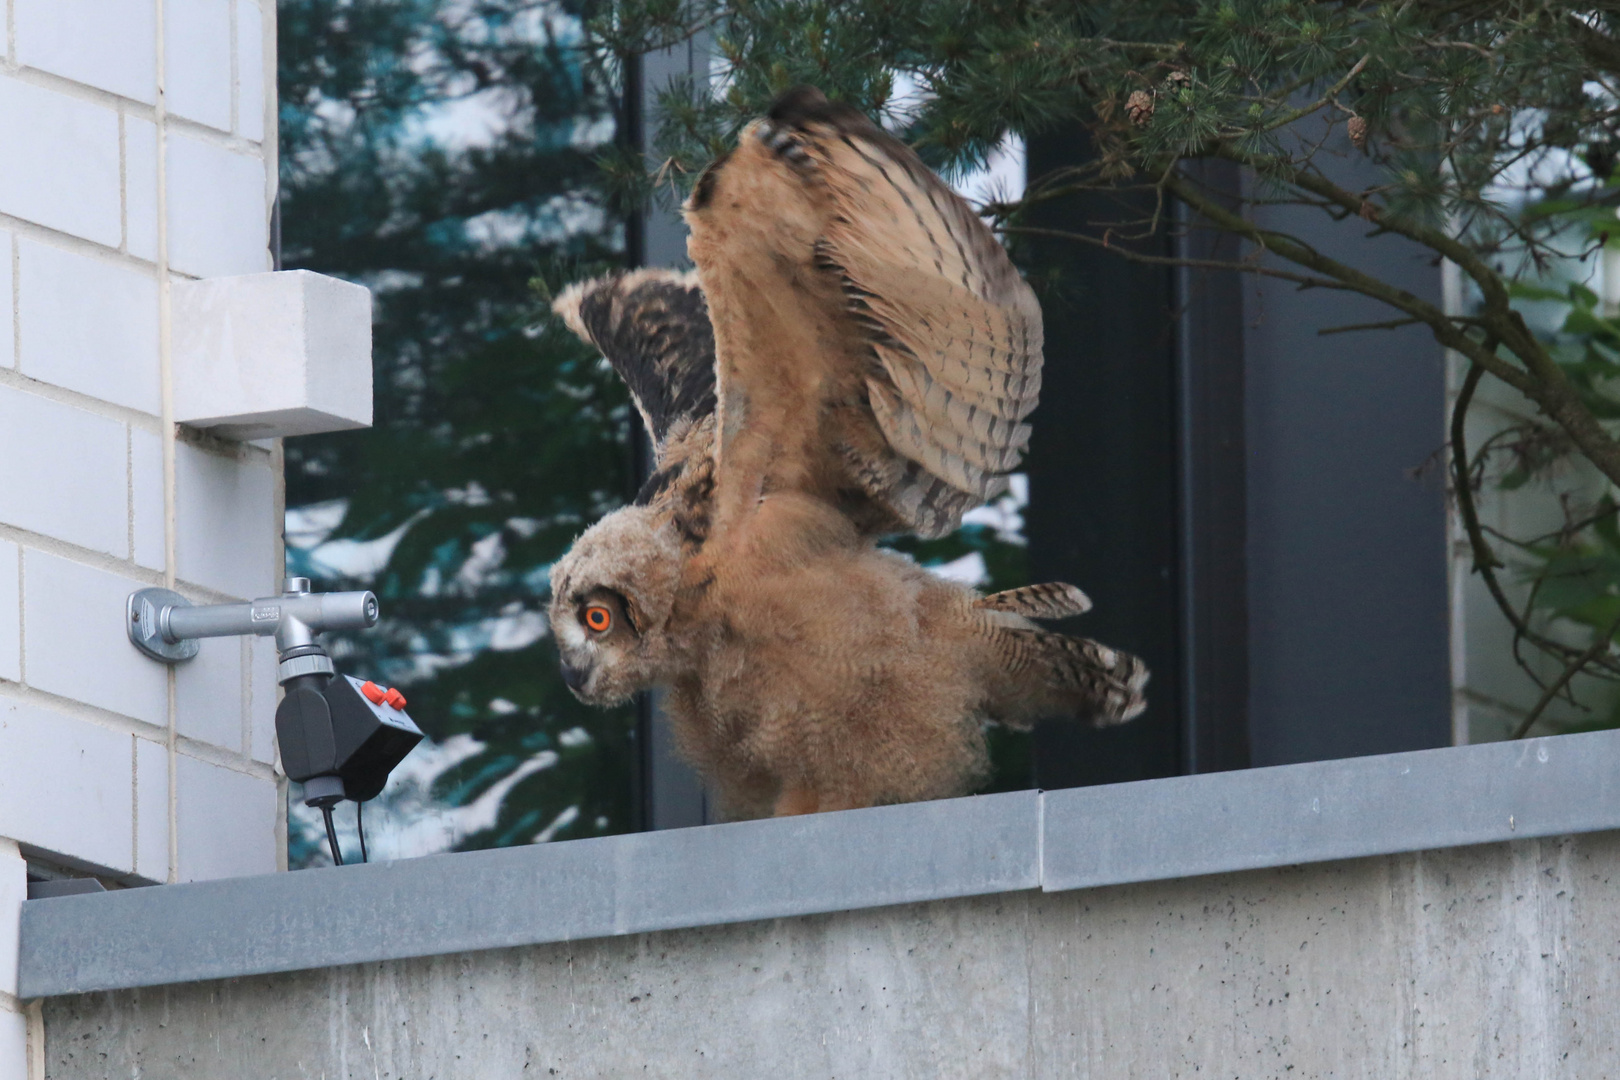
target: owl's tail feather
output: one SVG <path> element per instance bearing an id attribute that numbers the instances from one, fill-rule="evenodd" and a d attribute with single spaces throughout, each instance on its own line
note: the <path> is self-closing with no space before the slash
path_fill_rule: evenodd
<path id="1" fill-rule="evenodd" d="M 974 606 L 981 609 L 1006 612 L 1034 619 L 1059 619 L 1086 613 L 1091 609 L 1092 603 L 1088 596 L 1076 586 L 1060 582 L 1048 582 L 1003 591 L 979 598 Z"/>
<path id="2" fill-rule="evenodd" d="M 993 631 L 994 646 L 1002 670 L 987 710 L 991 719 L 1018 728 L 1026 728 L 1040 718 L 1064 715 L 1089 718 L 1096 727 L 1117 725 L 1138 717 L 1146 707 L 1144 692 L 1150 674 L 1145 664 L 1137 657 L 1089 640 L 1038 630 L 1002 626 Z"/>

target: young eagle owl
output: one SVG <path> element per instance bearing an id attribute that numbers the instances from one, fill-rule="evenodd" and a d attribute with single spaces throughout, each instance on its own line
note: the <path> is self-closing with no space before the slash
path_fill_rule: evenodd
<path id="1" fill-rule="evenodd" d="M 1074 586 L 1048 583 L 987 596 L 941 579 L 875 543 L 886 533 L 939 537 L 957 527 L 964 512 L 1001 493 L 1028 440 L 1040 383 L 1042 329 L 1039 305 L 987 227 L 911 150 L 856 111 L 803 87 L 786 94 L 702 175 L 684 208 L 695 275 L 645 270 L 573 285 L 554 304 L 576 333 L 599 348 L 628 385 L 655 446 L 657 470 L 634 501 L 587 530 L 553 569 L 550 616 L 568 686 L 583 701 L 604 706 L 661 685 L 679 750 L 706 778 L 729 818 L 800 813 L 951 796 L 965 792 L 985 771 L 984 722 L 1026 727 L 1042 716 L 1083 715 L 1100 725 L 1127 721 L 1142 711 L 1147 670 L 1135 656 L 1041 629 L 1033 621 L 1083 613 L 1090 603 Z"/>

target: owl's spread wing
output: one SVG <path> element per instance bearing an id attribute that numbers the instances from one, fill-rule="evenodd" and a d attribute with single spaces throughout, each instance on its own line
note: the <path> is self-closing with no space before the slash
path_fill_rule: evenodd
<path id="1" fill-rule="evenodd" d="M 651 269 L 606 276 L 570 285 L 551 305 L 575 334 L 598 348 L 629 389 L 662 463 L 671 435 L 712 414 L 715 408 L 714 336 L 705 299 L 694 274 Z"/>
<path id="2" fill-rule="evenodd" d="M 788 303 L 787 291 L 821 316 L 798 321 L 816 327 L 819 355 L 758 356 L 771 342 L 747 339 L 733 321 L 721 326 L 722 487 L 732 466 L 766 469 L 758 488 L 813 487 L 832 473 L 845 484 L 835 499 L 865 532 L 901 529 L 935 537 L 956 528 L 964 511 L 1003 491 L 1030 438 L 1026 418 L 1038 402 L 1043 329 L 1038 303 L 989 229 L 911 150 L 851 107 L 828 102 L 817 90 L 802 88 L 781 97 L 765 119 L 747 130 L 736 152 L 702 178 L 687 211 L 694 228 L 694 254 L 712 305 L 726 289 L 726 319 L 744 322 Z M 771 407 L 803 383 L 770 368 L 772 362 L 816 369 L 820 416 L 797 415 L 796 423 L 817 425 L 819 439 L 794 441 L 783 429 L 770 433 L 776 454 L 726 454 L 740 426 L 778 421 Z M 738 271 L 758 244 L 771 245 L 774 264 L 794 270 L 770 296 L 767 269 Z M 747 403 L 747 417 L 728 417 L 727 400 Z M 774 216 L 768 228 L 739 216 Z M 803 413 L 809 403 L 798 399 L 789 410 Z"/>
<path id="3" fill-rule="evenodd" d="M 1000 476 L 1018 464 L 1031 432 L 1024 420 L 1037 404 L 1042 358 L 1042 316 L 1032 292 L 984 223 L 906 147 L 850 108 L 801 125 L 801 140 L 830 196 L 833 211 L 818 253 L 828 271 L 837 275 L 851 315 L 865 328 L 881 369 L 867 379 L 873 413 L 892 447 L 979 502 L 1001 488 Z"/>
<path id="4" fill-rule="evenodd" d="M 635 505 L 652 506 L 667 513 L 685 543 L 699 545 L 707 538 L 714 484 L 715 342 L 706 302 L 694 274 L 651 269 L 606 276 L 570 285 L 552 305 L 575 334 L 597 347 L 627 385 L 654 445 L 657 468 L 635 496 Z"/>

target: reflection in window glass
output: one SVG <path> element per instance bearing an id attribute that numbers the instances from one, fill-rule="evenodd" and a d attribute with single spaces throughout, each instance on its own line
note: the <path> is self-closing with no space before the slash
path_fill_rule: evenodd
<path id="1" fill-rule="evenodd" d="M 329 635 L 340 670 L 401 688 L 428 739 L 400 768 L 366 820 L 374 859 L 624 832 L 632 823 L 633 710 L 590 710 L 574 701 L 560 681 L 543 614 L 549 564 L 587 523 L 622 500 L 632 483 L 625 394 L 593 354 L 546 321 L 535 277 L 550 283 L 622 261 L 623 225 L 607 208 L 593 158 L 615 135 L 614 99 L 585 66 L 575 6 L 514 0 L 283 0 L 279 7 L 282 263 L 358 281 L 374 290 L 376 426 L 368 431 L 287 440 L 287 572 L 313 577 L 319 589 L 372 588 L 382 600 L 384 625 L 366 634 Z M 305 811 L 295 785 L 290 804 L 289 863 L 296 868 L 327 861 L 319 815 Z M 357 850 L 351 805 L 339 810 L 346 850 Z"/>

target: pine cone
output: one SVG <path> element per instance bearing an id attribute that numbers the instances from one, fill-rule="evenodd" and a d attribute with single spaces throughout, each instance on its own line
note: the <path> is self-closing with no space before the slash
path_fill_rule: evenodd
<path id="1" fill-rule="evenodd" d="M 1368 127 L 1367 121 L 1359 116 L 1352 116 L 1347 123 L 1347 131 L 1350 139 L 1355 148 L 1364 149 L 1367 141 Z"/>
<path id="2" fill-rule="evenodd" d="M 1152 98 L 1145 90 L 1135 90 L 1127 100 L 1125 109 L 1132 123 L 1139 127 L 1145 127 L 1150 121 L 1154 112 L 1154 104 Z"/>

